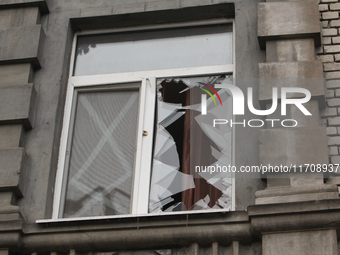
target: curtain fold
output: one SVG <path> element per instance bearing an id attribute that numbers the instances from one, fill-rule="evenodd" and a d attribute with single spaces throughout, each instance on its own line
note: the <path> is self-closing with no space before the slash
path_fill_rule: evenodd
<path id="1" fill-rule="evenodd" d="M 184 124 L 183 131 L 184 129 L 183 149 L 182 172 L 186 174 L 193 174 L 195 170 L 195 166 L 210 166 L 215 161 L 209 151 L 211 146 L 215 147 L 214 143 L 206 136 L 195 120 L 195 117 L 201 113 L 199 112 L 191 110 L 187 110 L 184 119 Z M 211 208 L 215 205 L 218 199 L 223 193 L 211 185 L 204 179 L 199 176 L 194 174 L 195 189 L 186 190 L 182 192 L 182 201 L 187 210 L 195 209 L 194 206 L 199 200 L 204 199 L 209 196 L 208 206 Z M 185 106 L 199 104 L 201 99 L 201 90 L 188 90 L 186 94 L 186 99 Z"/>

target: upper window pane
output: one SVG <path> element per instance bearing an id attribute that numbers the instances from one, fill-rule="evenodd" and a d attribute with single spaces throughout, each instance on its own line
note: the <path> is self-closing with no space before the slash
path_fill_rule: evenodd
<path id="1" fill-rule="evenodd" d="M 199 27 L 148 31 L 110 34 L 92 36 L 84 36 L 78 37 L 76 59 L 74 75 L 79 76 L 84 75 L 107 74 L 127 72 L 181 68 L 232 64 L 232 27 L 229 23 L 223 25 L 219 25 Z"/>

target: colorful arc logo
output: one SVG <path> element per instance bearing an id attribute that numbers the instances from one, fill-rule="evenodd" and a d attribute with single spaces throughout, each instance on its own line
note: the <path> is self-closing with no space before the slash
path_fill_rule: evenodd
<path id="1" fill-rule="evenodd" d="M 216 90 L 211 86 L 205 83 L 200 82 L 196 82 L 198 83 L 204 86 L 205 86 L 211 90 L 217 97 L 218 98 L 221 105 L 222 107 L 222 102 L 220 97 Z M 213 95 L 206 89 L 200 87 L 196 87 L 206 92 L 213 100 L 216 106 L 217 106 L 217 103 Z"/>

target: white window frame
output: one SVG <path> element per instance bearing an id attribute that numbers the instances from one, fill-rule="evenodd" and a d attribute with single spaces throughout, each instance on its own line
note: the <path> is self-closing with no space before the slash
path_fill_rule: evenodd
<path id="1" fill-rule="evenodd" d="M 173 24 L 158 26 L 96 31 L 77 32 L 74 36 L 72 51 L 71 55 L 70 72 L 66 96 L 63 125 L 60 143 L 58 165 L 55 185 L 52 217 L 52 221 L 64 221 L 90 219 L 116 218 L 151 215 L 148 211 L 149 185 L 151 176 L 153 135 L 155 109 L 154 108 L 156 97 L 156 78 L 186 77 L 225 74 L 235 74 L 235 25 L 234 20 L 219 19 L 219 20 Z M 119 85 L 132 82 L 141 82 L 140 97 L 140 102 L 137 137 L 137 148 L 136 155 L 134 173 L 132 199 L 132 213 L 125 215 L 100 216 L 73 218 L 60 218 L 60 210 L 62 201 L 63 191 L 66 156 L 72 115 L 72 111 L 75 89 L 109 84 L 110 86 L 115 84 Z M 102 33 L 112 33 L 124 31 L 153 30 L 151 29 L 182 27 L 216 24 L 228 24 L 232 23 L 233 43 L 233 64 L 225 65 L 207 66 L 144 71 L 120 73 L 82 76 L 73 76 L 75 62 L 77 39 L 79 35 L 98 35 Z M 232 211 L 235 207 L 235 180 L 233 177 L 232 188 Z M 180 212 L 161 213 L 164 214 L 175 214 L 202 213 L 202 211 L 184 211 Z M 233 143 L 232 162 L 234 162 L 234 128 L 233 131 Z M 218 210 L 213 209 L 204 211 L 204 213 L 208 212 L 225 211 L 224 209 Z M 142 135 L 144 130 L 148 132 L 147 136 Z M 46 220 L 39 220 L 38 223 L 46 222 Z"/>

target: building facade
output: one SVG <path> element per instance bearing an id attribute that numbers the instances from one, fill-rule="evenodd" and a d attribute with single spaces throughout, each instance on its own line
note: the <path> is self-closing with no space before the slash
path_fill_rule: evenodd
<path id="1" fill-rule="evenodd" d="M 265 1 L 253 0 L 93 0 L 0 0 L 0 255 L 15 254 L 196 254 L 270 255 L 275 254 L 338 254 L 338 230 L 340 222 L 340 211 L 338 166 L 340 159 L 340 2 L 336 0 Z M 246 107 L 243 115 L 234 115 L 223 107 L 231 122 L 238 123 L 231 129 L 222 129 L 225 134 L 214 138 L 213 133 L 206 131 L 207 140 L 201 140 L 202 132 L 190 140 L 177 148 L 165 165 L 161 158 L 168 152 L 161 141 L 163 130 L 191 110 L 203 112 L 203 104 L 198 108 L 183 97 L 182 105 L 172 101 L 171 88 L 181 84 L 190 88 L 214 83 L 234 85 L 247 97 L 251 87 L 253 108 L 267 110 L 278 101 L 278 111 L 259 116 Z M 290 172 L 234 173 L 232 177 L 221 177 L 223 183 L 201 176 L 202 184 L 183 170 L 183 165 L 170 169 L 177 161 L 191 161 L 186 150 L 201 147 L 212 141 L 220 146 L 210 146 L 220 161 L 227 160 L 238 169 L 254 169 L 265 166 L 290 167 Z M 310 97 L 299 107 L 281 104 L 284 95 L 287 100 L 301 99 L 301 93 L 276 94 L 275 87 L 292 93 L 296 87 L 309 91 Z M 235 94 L 218 91 L 220 103 L 237 109 Z M 175 132 L 167 140 L 181 141 L 195 129 L 184 121 L 182 133 Z M 133 167 L 119 175 L 105 172 L 125 162 Z M 113 123 L 132 101 L 119 131 Z M 136 154 L 129 155 L 129 138 L 137 141 Z M 88 174 L 83 174 L 94 162 L 101 167 Z M 194 188 L 201 191 L 209 187 L 209 196 L 202 192 L 188 192 Z M 104 149 L 107 144 L 115 152 L 107 155 Z M 203 158 L 204 152 L 198 151 L 195 157 Z M 121 177 L 130 170 L 129 178 Z M 133 98 L 141 100 L 137 106 Z M 89 130 L 87 123 L 94 123 Z"/>

